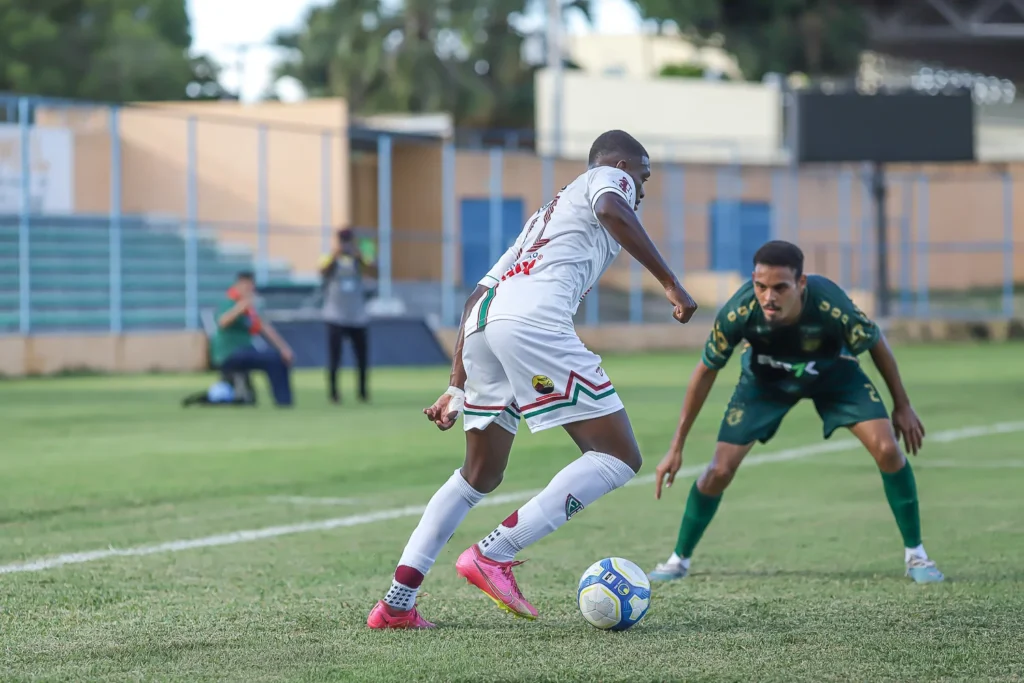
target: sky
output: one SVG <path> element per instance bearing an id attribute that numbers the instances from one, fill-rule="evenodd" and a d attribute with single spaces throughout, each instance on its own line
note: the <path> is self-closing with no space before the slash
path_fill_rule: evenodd
<path id="1" fill-rule="evenodd" d="M 278 0 L 274 2 L 254 2 L 250 0 L 187 0 L 187 6 L 191 21 L 194 52 L 209 54 L 223 66 L 222 84 L 233 92 L 241 81 L 241 95 L 244 102 L 258 99 L 270 86 L 272 67 L 282 54 L 270 44 L 279 30 L 297 27 L 310 7 L 327 4 L 329 0 Z M 608 34 L 634 32 L 640 28 L 640 18 L 630 0 L 595 0 L 594 23 L 593 31 Z M 292 100 L 301 96 L 301 88 L 282 82 L 278 91 L 282 99 Z M 574 33 L 582 33 L 590 30 L 582 19 L 574 16 L 568 21 L 567 30 Z M 530 17 L 531 22 L 542 22 L 542 13 Z M 538 9 L 542 9 L 544 3 L 538 3 Z"/>

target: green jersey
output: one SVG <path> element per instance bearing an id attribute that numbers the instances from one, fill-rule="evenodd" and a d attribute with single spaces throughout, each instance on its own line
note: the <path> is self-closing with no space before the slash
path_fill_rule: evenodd
<path id="1" fill-rule="evenodd" d="M 778 327 L 769 326 L 755 295 L 753 281 L 747 281 L 718 313 L 703 354 L 703 361 L 707 367 L 717 370 L 724 367 L 738 345 L 745 340 L 749 344 L 742 355 L 743 371 L 762 381 L 771 383 L 785 391 L 799 391 L 810 386 L 845 356 L 847 362 L 873 347 L 880 337 L 880 330 L 849 298 L 840 287 L 825 277 L 810 274 L 807 279 L 801 316 L 795 323 Z"/>
<path id="2" fill-rule="evenodd" d="M 252 345 L 252 321 L 248 313 L 237 316 L 231 324 L 224 328 L 219 328 L 211 340 L 211 355 L 213 364 L 218 367 L 229 357 L 237 351 Z M 219 306 L 216 313 L 217 319 L 235 306 L 235 301 L 229 299 Z"/>

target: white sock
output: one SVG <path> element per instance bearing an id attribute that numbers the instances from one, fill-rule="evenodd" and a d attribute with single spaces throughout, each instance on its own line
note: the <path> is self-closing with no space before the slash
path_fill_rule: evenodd
<path id="1" fill-rule="evenodd" d="M 905 562 L 909 562 L 914 557 L 925 560 L 929 559 L 923 545 L 920 545 L 914 548 L 905 548 Z"/>
<path id="2" fill-rule="evenodd" d="M 414 606 L 419 588 L 425 575 L 429 572 L 442 548 L 448 542 L 471 508 L 485 496 L 468 484 L 457 469 L 452 476 L 431 498 L 417 526 L 413 532 L 403 552 L 390 589 L 384 598 L 385 603 L 398 610 L 409 610 Z"/>
<path id="3" fill-rule="evenodd" d="M 674 552 L 668 561 L 668 564 L 672 564 L 679 565 L 688 570 L 690 565 L 690 558 L 681 558 L 678 554 Z"/>
<path id="4" fill-rule="evenodd" d="M 547 487 L 506 519 L 490 534 L 478 543 L 478 547 L 487 558 L 502 562 L 511 561 L 518 552 L 557 529 L 578 512 L 593 503 L 600 497 L 625 484 L 635 476 L 633 470 L 621 460 L 607 454 L 589 451 L 556 474 Z"/>

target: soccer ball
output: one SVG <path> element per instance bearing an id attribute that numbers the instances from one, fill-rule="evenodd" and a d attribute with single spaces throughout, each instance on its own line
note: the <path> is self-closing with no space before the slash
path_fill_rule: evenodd
<path id="1" fill-rule="evenodd" d="M 578 590 L 578 604 L 582 615 L 587 622 L 599 629 L 619 631 L 626 630 L 639 622 L 648 611 L 651 595 L 649 578 L 637 565 L 623 558 L 611 557 L 599 561 L 590 566 L 580 580 Z"/>

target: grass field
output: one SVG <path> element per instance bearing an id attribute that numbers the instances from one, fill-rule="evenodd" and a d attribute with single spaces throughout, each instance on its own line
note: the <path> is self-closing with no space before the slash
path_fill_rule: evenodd
<path id="1" fill-rule="evenodd" d="M 421 595 L 422 613 L 442 627 L 432 632 L 369 632 L 365 615 L 383 592 L 420 507 L 462 461 L 461 433 L 438 433 L 419 413 L 447 383 L 445 368 L 374 373 L 374 405 L 327 406 L 319 373 L 301 374 L 297 409 L 179 409 L 179 398 L 209 381 L 202 377 L 80 378 L 0 382 L 0 680 L 420 680 L 827 681 L 1024 680 L 1024 402 L 1024 346 L 898 348 L 903 374 L 931 438 L 916 463 L 927 549 L 947 576 L 947 583 L 918 587 L 903 577 L 902 546 L 872 461 L 853 446 L 824 453 L 802 447 L 822 445 L 820 423 L 809 404 L 796 408 L 774 441 L 754 454 L 783 454 L 742 469 L 696 555 L 692 577 L 656 588 L 650 613 L 636 629 L 615 635 L 586 626 L 575 607 L 575 585 L 588 564 L 607 555 L 624 556 L 648 569 L 671 552 L 692 472 L 657 503 L 648 480 L 614 493 L 526 552 L 517 577 L 543 618 L 533 623 L 512 620 L 455 575 L 454 558 L 514 509 L 516 501 L 476 508 L 443 552 Z M 622 394 L 647 459 L 642 474 L 651 474 L 667 443 L 695 356 L 606 357 L 606 368 Z M 500 495 L 538 488 L 578 453 L 560 430 L 533 435 L 522 431 Z M 686 466 L 706 463 L 733 374 L 724 373 L 688 446 Z M 62 566 L 21 563 L 91 551 Z M 272 528 L 260 538 L 233 533 Z M 197 544 L 158 545 L 203 538 Z M 851 439 L 838 433 L 829 444 Z"/>

